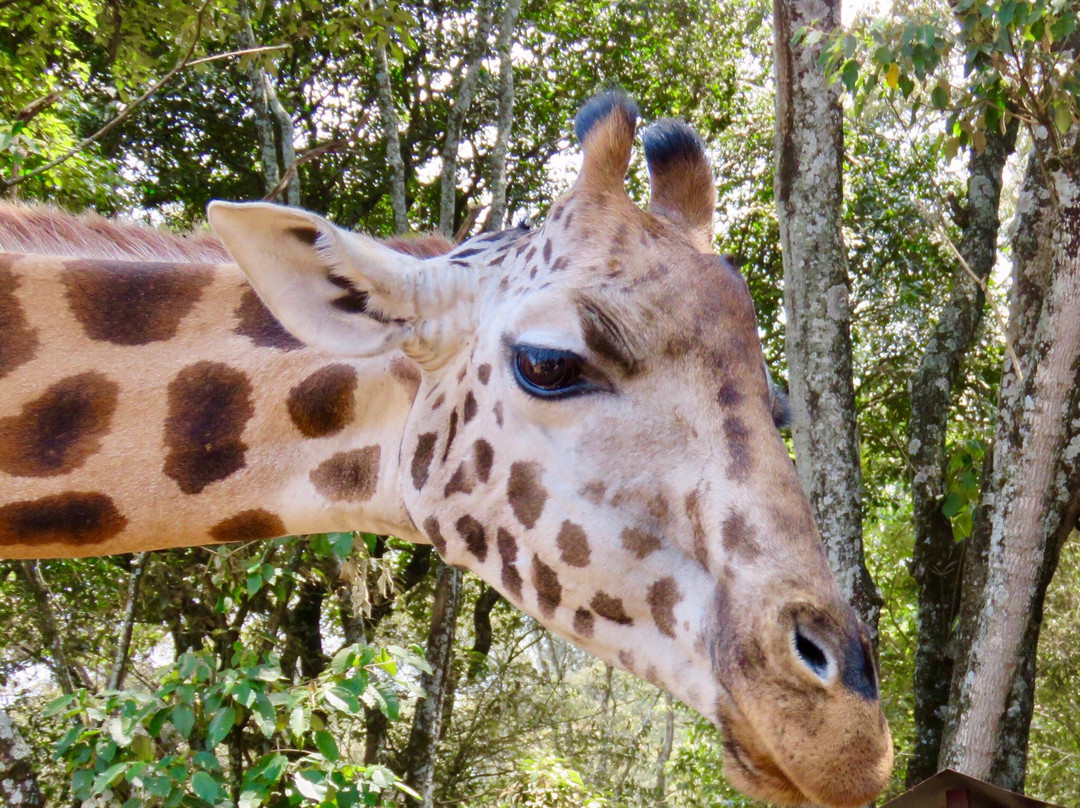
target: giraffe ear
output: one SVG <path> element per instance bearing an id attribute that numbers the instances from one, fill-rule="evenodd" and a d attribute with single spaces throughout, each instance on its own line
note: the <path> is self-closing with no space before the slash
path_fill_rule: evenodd
<path id="1" fill-rule="evenodd" d="M 596 191 L 622 190 L 630 159 L 638 113 L 638 108 L 635 102 L 620 92 L 608 92 L 595 97 L 583 106 L 575 118 L 575 133 L 582 146 L 584 157 L 578 183 Z"/>
<path id="2" fill-rule="evenodd" d="M 715 181 L 703 144 L 695 131 L 685 123 L 672 119 L 662 119 L 643 132 L 644 151 L 651 179 L 650 211 L 672 221 L 686 232 L 697 249 L 703 252 L 712 252 L 713 222 L 716 200 Z"/>
<path id="3" fill-rule="evenodd" d="M 288 331 L 306 344 L 329 353 L 356 356 L 371 356 L 401 346 L 421 331 L 420 290 L 428 276 L 423 261 L 396 251 L 369 237 L 342 230 L 314 213 L 267 203 L 232 203 L 213 201 L 208 208 L 208 221 L 266 306 Z"/>

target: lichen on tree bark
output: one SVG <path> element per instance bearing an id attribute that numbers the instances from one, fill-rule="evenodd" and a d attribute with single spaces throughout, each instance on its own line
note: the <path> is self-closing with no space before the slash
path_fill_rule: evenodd
<path id="1" fill-rule="evenodd" d="M 1022 788 L 1031 708 L 1032 656 L 1038 635 L 1043 599 L 1065 537 L 1074 524 L 1080 477 L 1080 223 L 1080 157 L 1075 153 L 1078 131 L 1075 125 L 1062 140 L 1065 148 L 1053 148 L 1049 133 L 1036 127 L 1033 153 L 1026 172 L 1014 245 L 1014 262 L 1009 334 L 1022 367 L 1005 358 L 995 439 L 980 510 L 979 551 L 972 555 L 970 577 L 976 585 L 966 584 L 962 616 L 971 620 L 969 631 L 963 632 L 952 687 L 952 709 L 946 729 L 940 763 L 1011 788 Z"/>
<path id="2" fill-rule="evenodd" d="M 839 0 L 774 0 L 774 43 L 777 85 L 775 154 L 776 160 L 775 186 L 784 266 L 785 339 L 797 466 L 841 590 L 875 634 L 882 600 L 864 564 L 861 519 L 861 473 L 855 411 L 850 334 L 849 284 L 841 229 L 843 137 L 838 85 L 829 81 L 819 59 L 824 43 L 793 42 L 794 33 L 801 30 L 817 30 L 829 35 L 839 24 Z"/>
<path id="3" fill-rule="evenodd" d="M 950 411 L 963 360 L 974 343 L 983 315 L 986 299 L 979 281 L 988 278 L 996 261 L 999 226 L 998 210 L 1004 164 L 1015 144 L 1017 126 L 1014 122 L 1006 133 L 990 132 L 984 152 L 970 152 L 965 226 L 959 250 L 967 266 L 959 265 L 954 269 L 949 297 L 931 333 L 910 385 L 909 466 L 915 537 L 911 570 L 918 588 L 918 644 L 915 657 L 914 690 L 915 743 L 907 769 L 907 786 L 911 787 L 936 773 L 953 662 L 948 650 L 956 601 L 960 588 L 964 544 L 955 542 L 951 522 L 941 511 L 947 491 L 946 441 Z"/>

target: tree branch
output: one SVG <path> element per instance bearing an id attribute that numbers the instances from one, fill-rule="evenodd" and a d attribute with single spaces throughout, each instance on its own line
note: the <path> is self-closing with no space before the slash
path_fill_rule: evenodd
<path id="1" fill-rule="evenodd" d="M 126 604 L 121 624 L 120 637 L 117 646 L 112 670 L 107 683 L 107 690 L 118 690 L 122 688 L 126 672 L 133 628 L 136 601 L 141 580 L 151 556 L 147 551 L 135 555 L 131 568 L 128 583 Z"/>
<path id="2" fill-rule="evenodd" d="M 202 30 L 205 10 L 212 0 L 204 0 L 196 13 L 196 25 L 191 44 L 179 62 L 140 96 L 128 105 L 115 117 L 94 133 L 58 157 L 30 171 L 12 178 L 0 178 L 0 190 L 4 191 L 29 179 L 52 169 L 68 160 L 110 132 L 131 115 L 133 111 L 153 95 L 179 72 L 189 65 L 193 53 L 198 45 Z"/>

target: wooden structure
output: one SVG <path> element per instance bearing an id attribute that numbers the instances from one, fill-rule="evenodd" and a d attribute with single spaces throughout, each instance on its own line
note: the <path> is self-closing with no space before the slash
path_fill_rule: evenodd
<path id="1" fill-rule="evenodd" d="M 949 769 L 938 773 L 886 804 L 881 808 L 1060 808 L 1049 803 L 1015 793 Z"/>

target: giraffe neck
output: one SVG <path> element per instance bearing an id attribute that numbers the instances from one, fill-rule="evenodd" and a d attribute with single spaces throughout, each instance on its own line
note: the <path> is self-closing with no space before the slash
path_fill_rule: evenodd
<path id="1" fill-rule="evenodd" d="M 365 530 L 419 538 L 404 509 L 399 481 L 399 444 L 420 376 L 403 357 L 359 360 L 331 357 L 300 345 L 275 322 L 234 265 L 163 263 L 0 254 L 0 341 L 8 344 L 0 354 L 0 556 L 29 557 L 87 555 L 338 530 Z"/>

